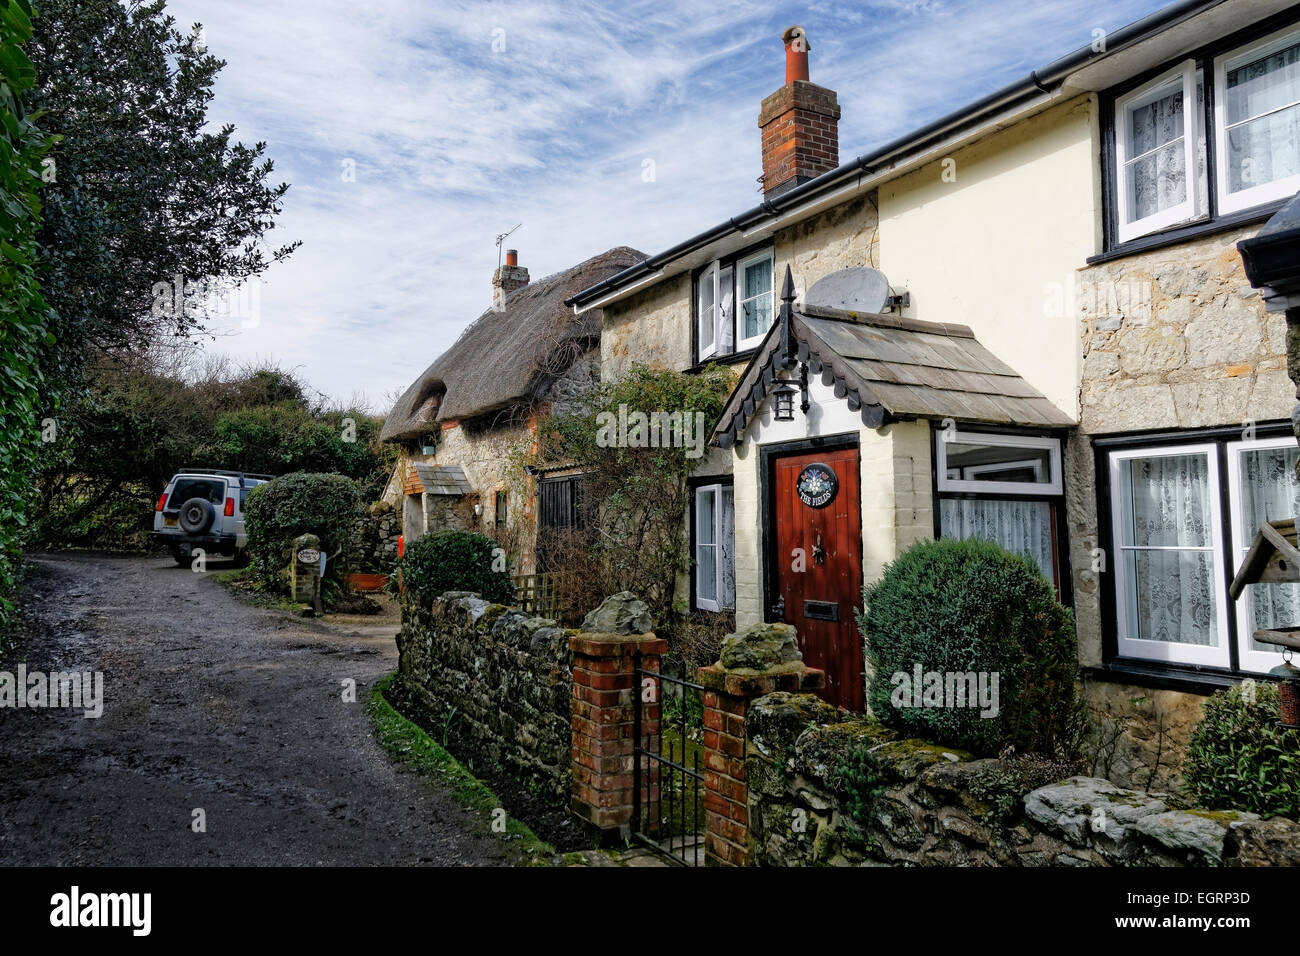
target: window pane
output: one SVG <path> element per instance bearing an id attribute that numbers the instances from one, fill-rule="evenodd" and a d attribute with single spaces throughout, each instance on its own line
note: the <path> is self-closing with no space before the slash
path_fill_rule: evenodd
<path id="1" fill-rule="evenodd" d="M 1234 192 L 1275 181 L 1300 173 L 1300 106 L 1293 107 L 1255 119 L 1229 130 L 1227 136 L 1227 176 L 1229 192 Z"/>
<path id="2" fill-rule="evenodd" d="M 1129 112 L 1129 157 L 1136 157 L 1181 138 L 1184 132 L 1183 91 L 1180 86 L 1163 97 L 1139 107 L 1131 108 Z"/>
<path id="3" fill-rule="evenodd" d="M 1163 147 L 1126 165 L 1126 178 L 1128 186 L 1128 222 L 1135 222 L 1185 202 L 1187 198 L 1186 164 L 1184 145 L 1181 140 Z"/>
<path id="4" fill-rule="evenodd" d="M 1231 125 L 1300 102 L 1300 43 L 1225 72 L 1226 90 L 1227 123 Z"/>
<path id="5" fill-rule="evenodd" d="M 734 322 L 734 273 L 732 267 L 728 266 L 719 272 L 719 300 L 717 304 L 717 315 L 719 328 L 718 343 L 718 351 L 722 353 L 734 352 L 733 330 Z"/>
<path id="6" fill-rule="evenodd" d="M 1251 540 L 1261 524 L 1300 515 L 1300 480 L 1296 479 L 1295 467 L 1300 455 L 1300 448 L 1287 447 L 1267 449 L 1249 449 L 1240 451 L 1241 503 L 1244 545 L 1239 556 L 1244 559 Z M 1260 584 L 1249 587 L 1246 592 L 1252 629 L 1294 626 L 1300 622 L 1300 584 Z M 1258 643 L 1251 638 L 1251 650 L 1277 653 L 1277 646 Z"/>
<path id="7" fill-rule="evenodd" d="M 729 487 L 722 487 L 720 513 L 720 552 L 721 574 L 719 604 L 720 608 L 735 609 L 735 566 L 734 543 L 734 499 L 733 488 Z"/>
<path id="8" fill-rule="evenodd" d="M 1201 551 L 1127 551 L 1124 556 L 1128 569 L 1130 617 L 1136 632 L 1131 637 L 1143 640 L 1217 646 L 1218 636 L 1215 589 L 1213 583 L 1213 553 Z"/>
<path id="9" fill-rule="evenodd" d="M 963 441 L 945 442 L 947 477 L 962 480 L 1007 482 L 1033 484 L 1049 484 L 1053 482 L 1051 452 L 1046 448 L 1001 446 Z"/>
<path id="10" fill-rule="evenodd" d="M 1121 465 L 1123 520 L 1120 545 L 1144 547 L 1211 547 L 1212 541 L 1208 459 L 1202 454 L 1127 459 Z"/>
<path id="11" fill-rule="evenodd" d="M 716 540 L 715 492 L 711 490 L 702 490 L 696 495 L 697 510 L 696 519 L 697 541 L 702 544 L 715 544 Z"/>
<path id="12" fill-rule="evenodd" d="M 770 328 L 772 319 L 772 309 L 771 294 L 767 293 L 744 303 L 742 337 L 747 339 L 764 334 Z"/>
<path id="13" fill-rule="evenodd" d="M 697 599 L 717 602 L 717 573 L 716 550 L 713 545 L 700 545 L 697 549 Z"/>
<path id="14" fill-rule="evenodd" d="M 765 259 L 746 266 L 744 276 L 744 289 L 743 298 L 750 298 L 771 290 L 772 276 L 771 259 Z"/>
<path id="15" fill-rule="evenodd" d="M 1052 511 L 1050 503 L 1041 501 L 978 499 L 941 499 L 941 536 L 946 538 L 990 540 L 1015 553 L 1020 554 L 1032 560 L 1049 580 L 1055 583 L 1053 554 Z"/>

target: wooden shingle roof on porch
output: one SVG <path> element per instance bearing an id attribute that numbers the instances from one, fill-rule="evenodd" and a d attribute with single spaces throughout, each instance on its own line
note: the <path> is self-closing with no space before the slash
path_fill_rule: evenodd
<path id="1" fill-rule="evenodd" d="M 793 277 L 787 268 L 782 311 L 730 397 L 712 437 L 713 444 L 728 448 L 742 435 L 771 388 L 780 380 L 780 372 L 802 362 L 854 410 L 859 412 L 865 426 L 875 429 L 890 420 L 951 418 L 956 421 L 1057 428 L 1070 427 L 1077 423 L 980 343 L 968 327 L 793 303 Z"/>

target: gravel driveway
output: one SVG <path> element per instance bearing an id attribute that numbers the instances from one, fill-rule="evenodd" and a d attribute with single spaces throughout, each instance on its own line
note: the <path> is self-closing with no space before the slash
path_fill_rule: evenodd
<path id="1" fill-rule="evenodd" d="M 169 558 L 127 558 L 82 554 L 37 555 L 24 602 L 29 623 L 24 643 L 0 659 L 0 671 L 102 670 L 104 677 L 104 716 L 87 720 L 80 711 L 0 708 L 0 863 L 11 865 L 276 865 L 393 864 L 479 865 L 509 863 L 505 847 L 447 796 L 423 779 L 396 771 L 372 736 L 364 702 L 372 684 L 396 668 L 395 624 L 331 627 L 281 611 L 247 606 L 205 575 L 176 567 Z M 356 680 L 358 703 L 342 702 L 343 680 Z M 206 833 L 191 829 L 196 808 L 206 815 Z"/>

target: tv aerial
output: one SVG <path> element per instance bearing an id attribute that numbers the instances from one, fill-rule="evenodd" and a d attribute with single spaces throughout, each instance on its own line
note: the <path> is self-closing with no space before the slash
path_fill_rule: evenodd
<path id="1" fill-rule="evenodd" d="M 522 223 L 520 223 L 505 233 L 497 234 L 495 241 L 498 251 L 498 268 L 501 268 L 502 247 L 505 240 L 514 232 L 521 227 Z"/>

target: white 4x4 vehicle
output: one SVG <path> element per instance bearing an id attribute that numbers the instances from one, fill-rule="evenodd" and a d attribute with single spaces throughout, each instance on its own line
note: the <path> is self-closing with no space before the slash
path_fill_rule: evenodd
<path id="1" fill-rule="evenodd" d="M 194 551 L 203 550 L 206 555 L 218 554 L 243 560 L 246 543 L 243 505 L 249 491 L 256 486 L 270 480 L 273 476 L 205 469 L 189 469 L 176 474 L 170 481 L 155 508 L 153 537 L 166 545 L 175 561 L 181 565 L 189 564 Z"/>

